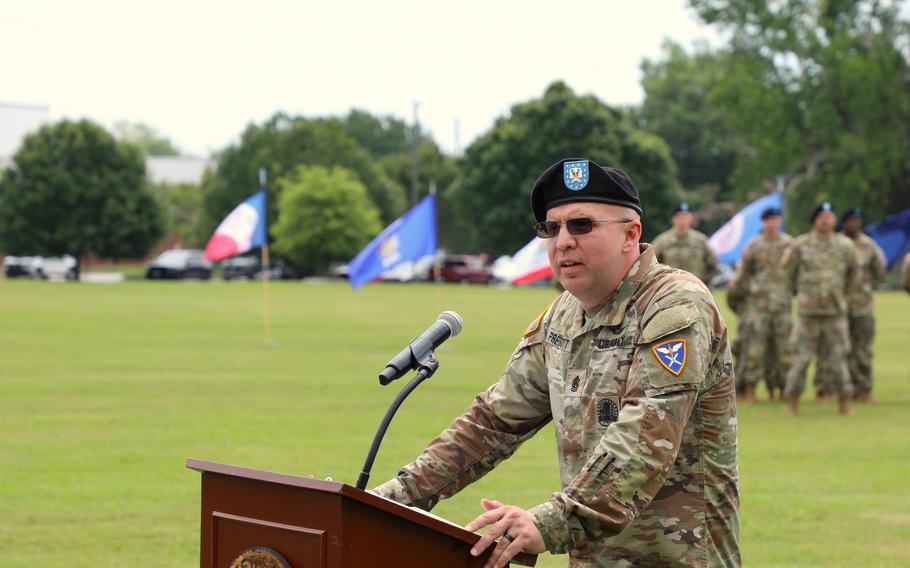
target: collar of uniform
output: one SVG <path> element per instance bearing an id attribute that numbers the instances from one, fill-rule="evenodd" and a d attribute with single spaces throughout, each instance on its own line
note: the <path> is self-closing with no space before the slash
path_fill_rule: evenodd
<path id="1" fill-rule="evenodd" d="M 629 303 L 644 277 L 657 262 L 653 247 L 649 244 L 639 244 L 640 256 L 631 267 L 610 300 L 598 307 L 585 311 L 586 321 L 585 328 L 591 328 L 601 326 L 617 326 L 623 323 Z"/>

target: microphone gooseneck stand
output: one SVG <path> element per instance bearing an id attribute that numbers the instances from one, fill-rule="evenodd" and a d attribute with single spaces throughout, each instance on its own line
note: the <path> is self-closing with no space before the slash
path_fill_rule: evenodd
<path id="1" fill-rule="evenodd" d="M 369 480 L 371 470 L 380 445 L 393 417 L 403 402 L 419 384 L 433 375 L 439 367 L 439 363 L 431 352 L 424 360 L 420 361 L 417 375 L 400 391 L 387 411 L 375 435 L 366 459 L 357 481 L 356 488 L 364 491 Z"/>

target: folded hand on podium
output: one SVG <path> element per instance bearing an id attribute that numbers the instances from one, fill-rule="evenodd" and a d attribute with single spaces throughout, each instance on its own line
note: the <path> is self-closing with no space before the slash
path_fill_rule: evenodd
<path id="1" fill-rule="evenodd" d="M 482 499 L 481 504 L 486 511 L 466 526 L 466 530 L 473 532 L 485 526 L 493 525 L 471 549 L 471 553 L 476 556 L 482 553 L 499 537 L 499 541 L 484 568 L 502 568 L 517 554 L 522 551 L 537 554 L 547 551 L 542 536 L 532 517 L 527 511 L 516 506 L 505 505 L 497 501 Z"/>

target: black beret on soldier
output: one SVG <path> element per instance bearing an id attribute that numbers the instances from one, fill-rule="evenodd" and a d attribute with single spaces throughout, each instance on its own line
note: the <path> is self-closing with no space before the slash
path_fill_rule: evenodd
<path id="1" fill-rule="evenodd" d="M 765 208 L 761 214 L 761 219 L 764 220 L 771 217 L 778 217 L 782 216 L 782 210 L 778 207 L 772 206 Z"/>
<path id="2" fill-rule="evenodd" d="M 573 202 L 600 202 L 630 208 L 642 215 L 642 211 L 638 190 L 630 177 L 619 169 L 601 166 L 593 161 L 582 158 L 568 158 L 560 161 L 550 167 L 538 178 L 533 187 L 531 197 L 532 210 L 537 221 L 546 221 L 546 210 L 552 207 Z"/>
<path id="3" fill-rule="evenodd" d="M 851 207 L 843 213 L 841 218 L 841 222 L 846 221 L 847 219 L 855 217 L 860 218 L 863 216 L 862 209 L 858 207 Z"/>
<path id="4" fill-rule="evenodd" d="M 815 209 L 812 215 L 811 220 L 813 223 L 819 214 L 826 211 L 834 212 L 834 208 L 830 202 L 825 201 L 818 205 Z"/>

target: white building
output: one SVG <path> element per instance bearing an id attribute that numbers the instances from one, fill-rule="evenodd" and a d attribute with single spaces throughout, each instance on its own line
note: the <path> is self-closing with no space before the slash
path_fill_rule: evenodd
<path id="1" fill-rule="evenodd" d="M 36 130 L 49 121 L 50 108 L 45 105 L 30 105 L 0 102 L 0 169 L 7 167 L 11 162 L 12 157 L 18 149 L 25 135 Z"/>
<path id="2" fill-rule="evenodd" d="M 0 170 L 11 165 L 12 159 L 25 137 L 50 121 L 50 108 L 45 105 L 31 105 L 0 102 Z M 215 166 L 213 159 L 185 156 L 150 156 L 145 159 L 148 179 L 153 183 L 190 184 L 200 184 L 206 168 Z"/>

